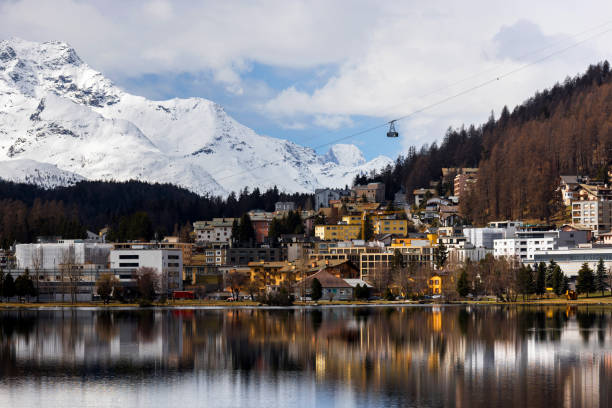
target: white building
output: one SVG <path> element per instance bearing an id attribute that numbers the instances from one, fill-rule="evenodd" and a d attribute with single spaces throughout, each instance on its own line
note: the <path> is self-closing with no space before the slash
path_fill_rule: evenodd
<path id="1" fill-rule="evenodd" d="M 494 257 L 517 257 L 522 260 L 533 260 L 536 251 L 543 251 L 557 249 L 557 242 L 559 235 L 559 231 L 544 231 L 538 232 L 524 231 L 520 231 L 516 233 L 514 238 L 498 239 L 494 240 Z"/>
<path id="2" fill-rule="evenodd" d="M 178 249 L 139 248 L 135 245 L 130 249 L 113 249 L 110 253 L 110 268 L 119 272 L 120 280 L 127 280 L 132 279 L 132 273 L 137 269 L 141 267 L 147 267 L 155 269 L 160 278 L 161 292 L 169 292 L 182 289 L 182 270 L 183 266 L 182 251 Z M 125 274 L 120 272 L 125 270 Z"/>
<path id="3" fill-rule="evenodd" d="M 197 243 L 229 243 L 231 239 L 232 228 L 235 218 L 213 218 L 213 221 L 196 221 L 193 225 Z"/>
<path id="4" fill-rule="evenodd" d="M 15 253 L 17 268 L 22 269 L 27 268 L 31 270 L 52 270 L 59 269 L 61 265 L 69 263 L 82 266 L 89 265 L 93 268 L 107 268 L 112 245 L 99 243 L 88 243 L 78 240 L 64 240 L 56 243 L 17 244 Z"/>
<path id="5" fill-rule="evenodd" d="M 330 206 L 330 200 L 339 200 L 344 197 L 351 197 L 351 190 L 347 189 L 333 189 L 327 188 L 325 189 L 315 189 L 315 210 L 319 210 L 320 208 L 325 207 L 325 208 Z"/>
<path id="6" fill-rule="evenodd" d="M 598 236 L 603 233 L 611 231 L 612 227 L 612 200 L 585 200 L 583 201 L 572 201 L 572 224 L 577 225 L 585 226 L 589 228 Z"/>
<path id="7" fill-rule="evenodd" d="M 506 238 L 507 234 L 506 229 L 498 228 L 464 228 L 463 233 L 467 240 L 476 247 L 481 247 L 489 249 L 493 249 L 494 245 L 494 241 L 497 239 L 502 239 Z"/>
<path id="8" fill-rule="evenodd" d="M 573 248 L 577 246 L 588 242 L 589 235 L 588 231 L 563 228 L 559 230 L 537 231 L 539 230 L 529 229 L 518 231 L 511 237 L 494 241 L 494 256 L 498 257 L 502 256 L 511 257 L 517 257 L 524 261 L 534 259 L 534 254 L 538 251 L 547 251 L 562 248 Z"/>
<path id="9" fill-rule="evenodd" d="M 536 251 L 533 260 L 525 263 L 537 263 L 542 262 L 549 263 L 552 259 L 558 264 L 563 272 L 569 276 L 577 275 L 583 263 L 588 263 L 589 267 L 595 271 L 599 260 L 603 259 L 607 272 L 612 268 L 612 247 L 604 246 L 593 246 L 589 247 L 584 247 L 568 249 L 560 249 L 544 251 Z"/>

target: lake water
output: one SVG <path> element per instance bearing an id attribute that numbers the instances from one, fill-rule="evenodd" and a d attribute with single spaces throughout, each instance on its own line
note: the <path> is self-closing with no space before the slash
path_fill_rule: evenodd
<path id="1" fill-rule="evenodd" d="M 439 407 L 446 406 L 469 407 L 587 407 L 612 407 L 612 309 L 599 308 L 462 306 L 411 306 L 403 307 L 337 307 L 281 310 L 259 309 L 175 309 L 102 311 L 97 309 L 0 311 L 0 407 L 284 407 Z"/>

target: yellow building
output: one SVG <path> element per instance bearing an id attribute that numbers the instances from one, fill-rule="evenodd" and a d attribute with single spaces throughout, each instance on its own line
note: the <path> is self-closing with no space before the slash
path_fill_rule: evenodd
<path id="1" fill-rule="evenodd" d="M 405 236 L 407 233 L 408 224 L 407 220 L 398 219 L 394 219 L 380 218 L 376 217 L 373 221 L 374 234 L 395 234 Z"/>
<path id="2" fill-rule="evenodd" d="M 434 275 L 428 279 L 428 286 L 430 289 L 431 293 L 435 295 L 438 294 L 442 294 L 442 277 L 438 275 Z"/>
<path id="3" fill-rule="evenodd" d="M 315 226 L 315 236 L 320 239 L 325 241 L 336 240 L 349 240 L 358 239 L 361 226 L 360 224 L 339 224 L 337 225 L 319 225 Z"/>
<path id="4" fill-rule="evenodd" d="M 250 281 L 255 282 L 260 290 L 264 290 L 267 288 L 277 288 L 284 284 L 291 285 L 301 280 L 302 274 L 295 264 L 286 261 L 278 262 L 269 262 L 259 261 L 257 262 L 249 262 L 250 276 Z"/>
<path id="5" fill-rule="evenodd" d="M 362 216 L 360 215 L 348 215 L 342 217 L 342 221 L 344 224 L 355 225 L 361 225 L 362 221 Z"/>

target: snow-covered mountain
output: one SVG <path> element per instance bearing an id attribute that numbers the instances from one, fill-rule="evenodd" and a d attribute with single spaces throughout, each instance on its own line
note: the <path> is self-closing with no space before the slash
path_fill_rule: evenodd
<path id="1" fill-rule="evenodd" d="M 316 188 L 349 185 L 356 174 L 382 168 L 392 161 L 382 155 L 367 163 L 357 146 L 341 144 L 332 146 L 327 154 L 319 155 L 312 149 L 284 140 L 260 135 L 234 120 L 216 103 L 202 98 L 174 99 L 163 101 L 153 101 L 124 92 L 101 74 L 84 63 L 69 45 L 59 42 L 36 43 L 17 39 L 0 41 L 0 178 L 34 183 L 47 187 L 71 184 L 83 179 L 98 180 L 124 180 L 135 179 L 152 182 L 167 182 L 182 186 L 200 194 L 224 195 L 245 187 L 265 189 L 274 185 L 287 192 L 312 191 Z"/>

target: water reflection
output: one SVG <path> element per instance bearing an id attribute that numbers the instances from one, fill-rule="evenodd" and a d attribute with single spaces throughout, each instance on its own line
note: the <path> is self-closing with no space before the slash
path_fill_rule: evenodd
<path id="1" fill-rule="evenodd" d="M 592 308 L 450 307 L 411 307 L 331 308 L 276 310 L 252 309 L 107 310 L 0 311 L 0 406 L 174 406 L 178 403 L 214 406 L 518 406 L 612 406 L 612 351 L 610 345 L 612 310 Z"/>

